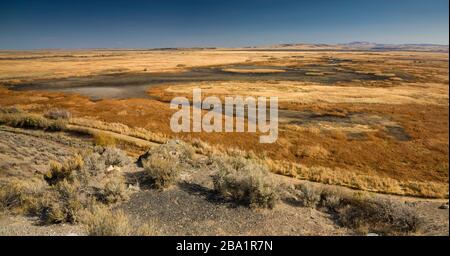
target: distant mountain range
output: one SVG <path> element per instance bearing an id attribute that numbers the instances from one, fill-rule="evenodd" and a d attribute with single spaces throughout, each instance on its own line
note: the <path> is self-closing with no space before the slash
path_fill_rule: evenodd
<path id="1" fill-rule="evenodd" d="M 382 44 L 370 42 L 360 41 L 353 42 L 340 44 L 284 44 L 274 45 L 267 47 L 255 47 L 258 48 L 264 48 L 287 49 L 310 50 L 316 50 L 320 49 L 327 50 L 356 50 L 379 51 L 421 51 L 444 52 L 449 52 L 449 45 L 427 44 Z"/>
<path id="2" fill-rule="evenodd" d="M 369 42 L 349 42 L 351 43 L 342 44 L 338 44 L 346 48 L 356 49 L 373 50 L 416 50 L 437 51 L 444 51 L 448 52 L 449 47 L 448 45 L 426 44 L 381 44 Z"/>

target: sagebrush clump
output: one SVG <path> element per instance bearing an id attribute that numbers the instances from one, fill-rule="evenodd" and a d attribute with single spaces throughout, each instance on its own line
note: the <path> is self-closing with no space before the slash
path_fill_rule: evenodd
<path id="1" fill-rule="evenodd" d="M 100 153 L 104 161 L 105 165 L 110 165 L 122 167 L 130 163 L 131 162 L 128 156 L 121 150 L 114 147 L 96 147 L 95 150 L 96 152 Z"/>
<path id="2" fill-rule="evenodd" d="M 127 217 L 122 211 L 118 211 L 114 213 L 109 210 L 108 208 L 97 205 L 92 207 L 93 208 L 86 212 L 85 213 L 83 221 L 86 226 L 87 234 L 90 236 L 127 236 L 132 234 L 132 230 L 130 227 L 129 219 Z"/>
<path id="3" fill-rule="evenodd" d="M 193 163 L 193 158 L 195 153 L 193 148 L 183 142 L 175 140 L 171 140 L 166 143 L 151 149 L 139 158 L 139 160 L 144 168 L 147 178 L 152 181 L 152 183 L 155 187 L 160 189 L 169 187 L 171 185 L 177 182 L 180 172 L 184 169 L 190 168 Z"/>
<path id="4" fill-rule="evenodd" d="M 57 223 L 77 223 L 81 221 L 81 217 L 84 210 L 94 204 L 100 203 L 109 204 L 121 201 L 127 199 L 129 194 L 125 179 L 120 168 L 123 167 L 130 162 L 122 152 L 116 149 L 101 148 L 97 148 L 92 152 L 88 152 L 83 155 L 76 155 L 67 159 L 63 162 L 51 162 L 49 171 L 39 178 L 36 178 L 36 182 L 17 180 L 13 180 L 0 188 L 0 201 L 2 210 L 15 210 L 39 216 L 44 224 Z"/>
<path id="5" fill-rule="evenodd" d="M 128 190 L 125 182 L 125 178 L 119 173 L 108 175 L 111 177 L 107 177 L 103 182 L 103 185 L 99 187 L 98 194 L 98 199 L 104 202 L 109 203 L 115 203 L 121 201 L 127 200 L 129 196 Z M 118 172 L 117 170 L 113 170 L 114 172 Z"/>
<path id="6" fill-rule="evenodd" d="M 176 183 L 182 169 L 181 165 L 175 162 L 171 159 L 165 158 L 161 158 L 157 155 L 153 155 L 148 158 L 144 166 L 147 176 L 153 181 L 153 185 L 157 188 L 166 188 L 175 183 Z"/>
<path id="7" fill-rule="evenodd" d="M 68 120 L 70 119 L 72 115 L 71 114 L 68 110 L 61 108 L 52 108 L 44 113 L 44 117 L 55 120 Z"/>
<path id="8" fill-rule="evenodd" d="M 157 234 L 153 226 L 149 224 L 145 224 L 138 227 L 131 225 L 129 218 L 122 210 L 112 211 L 105 207 L 97 204 L 90 207 L 84 212 L 83 219 L 83 223 L 85 224 L 87 233 L 90 236 L 149 236 Z"/>
<path id="9" fill-rule="evenodd" d="M 354 199 L 349 203 L 345 204 L 339 211 L 339 220 L 342 225 L 352 228 L 362 233 L 373 232 L 388 235 L 410 234 L 419 230 L 421 223 L 421 221 L 413 207 L 403 203 L 387 199 L 378 199 Z"/>
<path id="10" fill-rule="evenodd" d="M 418 231 L 421 225 L 421 221 L 413 207 L 403 203 L 375 196 L 360 192 L 345 192 L 338 189 L 320 189 L 320 187 L 305 183 L 296 186 L 297 195 L 303 203 L 304 207 L 315 207 L 326 211 L 335 215 L 337 220 L 340 225 L 353 229 L 362 234 L 370 232 L 378 233 L 386 235 L 410 234 Z"/>
<path id="11" fill-rule="evenodd" d="M 314 207 L 318 205 L 321 199 L 321 195 L 322 191 L 318 188 L 315 187 L 308 184 L 301 184 L 296 188 L 299 190 L 301 199 L 302 199 L 303 206 L 308 207 Z"/>
<path id="12" fill-rule="evenodd" d="M 39 200 L 43 197 L 46 187 L 46 183 L 42 180 L 37 178 L 33 178 L 28 180 L 22 180 L 14 178 L 5 184 L 1 184 L 0 195 L 0 211 L 9 211 L 19 213 L 31 214 L 35 213 L 39 211 L 40 204 Z"/>
<path id="13" fill-rule="evenodd" d="M 46 224 L 59 223 L 77 223 L 80 219 L 80 212 L 88 205 L 89 201 L 88 194 L 84 192 L 81 184 L 77 181 L 70 182 L 65 179 L 50 187 L 49 191 L 47 192 L 46 197 L 42 202 L 41 220 Z"/>
<path id="14" fill-rule="evenodd" d="M 215 191 L 224 197 L 229 198 L 237 203 L 249 206 L 250 207 L 273 208 L 278 200 L 278 190 L 274 181 L 270 178 L 267 167 L 253 159 L 248 159 L 241 157 L 221 157 L 213 160 L 213 164 L 216 169 L 216 173 L 213 177 L 214 187 Z"/>
<path id="15" fill-rule="evenodd" d="M 51 185 L 54 185 L 64 180 L 73 180 L 77 172 L 80 172 L 84 165 L 84 161 L 80 155 L 76 155 L 73 157 L 68 159 L 63 163 L 52 161 L 50 163 L 50 168 L 48 172 L 44 175 L 44 179 Z"/>

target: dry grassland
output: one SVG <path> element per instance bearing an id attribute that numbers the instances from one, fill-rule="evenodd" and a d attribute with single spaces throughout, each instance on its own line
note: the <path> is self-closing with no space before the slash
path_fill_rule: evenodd
<path id="1" fill-rule="evenodd" d="M 222 81 L 178 84 L 166 83 L 150 88 L 148 92 L 153 98 L 107 99 L 92 101 L 86 96 L 53 92 L 14 91 L 5 87 L 0 88 L 0 106 L 18 106 L 30 112 L 43 113 L 50 108 L 57 107 L 69 110 L 72 114 L 71 125 L 97 129 L 153 142 L 160 143 L 170 138 L 180 138 L 190 141 L 200 140 L 208 143 L 212 150 L 223 152 L 232 147 L 250 152 L 266 161 L 272 171 L 294 177 L 366 190 L 393 194 L 443 198 L 448 197 L 448 54 L 428 52 L 339 52 L 327 51 L 313 52 L 201 50 L 141 51 L 93 51 L 5 52 L 0 53 L 0 83 L 8 86 L 43 79 L 51 79 L 122 73 L 182 72 L 194 67 L 216 66 L 240 63 L 256 67 L 249 70 L 240 69 L 222 70 L 241 75 L 263 75 L 254 81 Z M 175 134 L 171 132 L 168 121 L 175 110 L 170 110 L 167 102 L 174 96 L 190 96 L 193 87 L 201 87 L 204 94 L 222 97 L 230 95 L 267 96 L 278 96 L 280 100 L 280 133 L 277 143 L 264 145 L 258 143 L 259 134 L 235 133 L 197 133 Z M 283 69 L 305 69 L 309 79 L 320 78 L 343 73 L 346 78 L 355 75 L 368 75 L 367 79 L 348 79 L 344 81 L 285 81 L 281 79 L 266 79 L 264 75 L 283 76 Z"/>

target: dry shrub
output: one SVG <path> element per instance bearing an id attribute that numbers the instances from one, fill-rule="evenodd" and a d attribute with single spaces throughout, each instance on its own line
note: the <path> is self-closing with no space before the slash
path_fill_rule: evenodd
<path id="1" fill-rule="evenodd" d="M 47 194 L 45 196 L 42 201 L 42 205 L 41 220 L 47 224 L 68 222 L 69 223 L 75 223 L 79 222 L 82 210 L 88 205 L 89 201 L 88 195 L 82 190 L 84 189 L 80 183 L 76 181 L 74 182 L 70 182 L 66 180 L 63 180 L 51 187 Z"/>
<path id="2" fill-rule="evenodd" d="M 22 128 L 37 129 L 43 129 L 47 128 L 48 124 L 48 120 L 41 116 L 35 114 L 23 113 L 18 113 L 16 114 L 4 114 L 4 119 L 6 124 L 11 126 L 14 127 Z"/>
<path id="3" fill-rule="evenodd" d="M 96 132 L 94 135 L 94 144 L 99 146 L 108 147 L 115 146 L 116 144 L 116 139 L 112 136 L 106 133 L 102 132 Z"/>
<path id="4" fill-rule="evenodd" d="M 52 120 L 48 121 L 47 127 L 45 128 L 44 129 L 44 130 L 51 131 L 64 131 L 66 129 L 67 125 L 67 121 L 62 119 L 57 119 L 59 120 Z"/>
<path id="5" fill-rule="evenodd" d="M 40 208 L 40 215 L 43 222 L 48 224 L 53 223 L 62 223 L 64 222 L 75 223 L 80 221 L 82 211 L 91 205 L 95 201 L 99 201 L 106 204 L 114 203 L 127 199 L 129 194 L 123 175 L 119 167 L 111 167 L 110 162 L 121 164 L 129 163 L 128 159 L 122 158 L 126 156 L 120 150 L 112 149 L 101 149 L 97 148 L 95 152 L 86 153 L 83 159 L 79 154 L 72 158 L 68 159 L 63 163 L 52 163 L 49 172 L 43 177 L 48 184 L 48 188 L 45 194 L 41 197 Z"/>
<path id="6" fill-rule="evenodd" d="M 347 140 L 347 137 L 344 131 L 338 130 L 331 130 L 329 131 L 328 132 L 329 136 L 334 139 L 339 140 Z"/>
<path id="7" fill-rule="evenodd" d="M 161 189 L 166 188 L 175 183 L 176 183 L 182 169 L 181 165 L 169 158 L 161 158 L 157 155 L 153 155 L 148 158 L 144 165 L 145 170 L 147 175 L 152 181 L 154 186 Z"/>
<path id="8" fill-rule="evenodd" d="M 131 236 L 129 235 L 138 236 L 149 236 L 157 234 L 152 226 L 153 225 L 145 224 L 137 228 L 131 225 L 129 219 L 122 210 L 120 210 L 113 212 L 107 208 L 103 206 L 97 205 L 93 205 L 90 209 L 86 211 L 83 218 L 83 222 L 85 225 L 88 236 Z"/>
<path id="9" fill-rule="evenodd" d="M 71 114 L 68 110 L 61 108 L 53 108 L 51 109 L 46 111 L 43 116 L 46 118 L 54 120 L 63 119 L 68 120 L 71 118 Z"/>
<path id="10" fill-rule="evenodd" d="M 324 148 L 319 145 L 314 145 L 316 146 L 308 146 L 304 148 L 298 149 L 295 153 L 296 156 L 299 157 L 320 158 L 324 158 L 328 156 L 329 154 L 329 152 Z"/>
<path id="11" fill-rule="evenodd" d="M 319 203 L 321 199 L 321 196 L 322 190 L 316 187 L 309 184 L 304 183 L 296 187 L 296 189 L 298 189 L 300 197 L 302 201 L 303 206 L 308 207 L 316 207 Z"/>
<path id="12" fill-rule="evenodd" d="M 347 203 L 339 211 L 339 221 L 344 226 L 352 228 L 362 233 L 372 232 L 379 233 L 386 235 L 395 235 L 410 234 L 418 231 L 422 222 L 414 208 L 404 203 L 398 202 L 392 200 L 376 198 L 378 199 L 354 199 Z"/>
<path id="13" fill-rule="evenodd" d="M 108 148 L 96 147 L 94 151 L 85 155 L 82 161 L 83 163 L 82 168 L 77 169 L 74 174 L 75 180 L 79 181 L 85 188 L 83 190 L 91 196 L 105 203 L 113 203 L 127 199 L 129 195 L 125 179 L 122 173 L 121 167 L 124 167 L 131 162 L 124 152 L 119 149 L 113 148 Z"/>
<path id="14" fill-rule="evenodd" d="M 342 204 L 342 202 L 343 198 L 347 198 L 350 196 L 349 193 L 345 193 L 341 190 L 343 189 L 333 188 L 323 188 L 321 192 L 321 198 L 320 205 L 326 209 L 331 212 L 336 212 L 336 211 Z"/>
<path id="15" fill-rule="evenodd" d="M 130 163 L 131 162 L 129 158 L 122 150 L 112 147 L 96 147 L 95 151 L 100 153 L 104 162 L 106 166 L 112 165 L 113 166 L 118 166 L 122 167 Z"/>
<path id="16" fill-rule="evenodd" d="M 20 108 L 16 106 L 10 106 L 6 107 L 0 107 L 0 114 L 14 114 L 23 113 L 24 111 Z"/>
<path id="17" fill-rule="evenodd" d="M 157 236 L 158 234 L 158 232 L 153 224 L 154 223 L 144 223 L 144 224 L 135 229 L 135 231 L 133 235 L 138 236 Z"/>
<path id="18" fill-rule="evenodd" d="M 181 171 L 185 168 L 189 168 L 193 163 L 194 149 L 186 143 L 176 140 L 171 140 L 166 143 L 151 149 L 139 158 L 139 160 L 142 164 L 145 170 L 147 178 L 151 180 L 156 188 L 166 188 L 175 183 L 176 183 Z"/>
<path id="19" fill-rule="evenodd" d="M 8 210 L 13 212 L 31 214 L 35 213 L 39 211 L 40 204 L 39 200 L 45 192 L 46 183 L 39 179 L 21 180 L 14 178 L 7 183 L 2 185 L 0 191 L 0 210 L 4 211 Z"/>
<path id="20" fill-rule="evenodd" d="M 121 201 L 128 200 L 129 196 L 128 190 L 125 182 L 125 178 L 117 170 L 113 170 L 113 174 L 108 177 L 102 181 L 102 185 L 99 190 L 98 196 L 101 201 L 108 203 L 115 203 Z"/>
<path id="21" fill-rule="evenodd" d="M 234 157 L 241 157 L 247 159 L 253 159 L 257 160 L 258 158 L 258 157 L 254 152 L 250 150 L 250 151 L 243 150 L 236 148 L 226 148 L 225 153 L 226 154 L 229 156 Z"/>
<path id="22" fill-rule="evenodd" d="M 371 197 L 366 193 L 361 192 L 351 193 L 336 188 L 332 189 L 329 188 L 321 189 L 310 184 L 302 184 L 296 187 L 299 191 L 299 194 L 305 207 L 316 207 L 336 215 L 337 220 L 340 225 L 356 230 L 360 234 L 371 232 L 387 235 L 398 235 L 414 233 L 419 229 L 421 222 L 415 210 L 407 204 L 375 196 Z"/>
<path id="23" fill-rule="evenodd" d="M 213 176 L 214 188 L 218 193 L 225 197 L 230 198 L 236 202 L 250 207 L 273 208 L 278 200 L 278 190 L 276 185 L 273 180 L 269 178 L 269 174 L 266 166 L 252 159 L 247 159 L 240 157 L 222 157 L 213 160 L 214 167 L 217 169 L 217 173 Z"/>
<path id="24" fill-rule="evenodd" d="M 97 205 L 91 209 L 87 212 L 83 218 L 83 222 L 86 226 L 87 234 L 90 236 L 128 236 L 132 234 L 128 217 L 121 211 L 111 212 L 108 208 Z"/>
<path id="25" fill-rule="evenodd" d="M 53 185 L 56 184 L 61 181 L 67 179 L 73 179 L 73 175 L 78 171 L 82 169 L 84 165 L 84 161 L 80 155 L 76 155 L 73 157 L 68 159 L 63 163 L 62 164 L 58 162 L 51 161 L 50 164 L 50 168 L 48 172 L 44 175 L 44 179 L 48 182 L 49 185 Z"/>
<path id="26" fill-rule="evenodd" d="M 52 108 L 44 113 L 44 117 L 49 119 L 56 120 L 60 120 L 60 119 L 64 120 L 68 120 L 71 118 L 71 114 L 68 110 L 61 108 Z"/>
<path id="27" fill-rule="evenodd" d="M 195 149 L 195 153 L 206 155 L 210 155 L 213 151 L 214 149 L 207 143 L 199 139 L 196 138 L 192 140 L 191 144 L 194 149 Z"/>

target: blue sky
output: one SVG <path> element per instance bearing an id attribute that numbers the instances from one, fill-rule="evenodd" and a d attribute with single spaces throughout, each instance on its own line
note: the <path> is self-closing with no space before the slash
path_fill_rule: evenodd
<path id="1" fill-rule="evenodd" d="M 217 0 L 175 1 L 100 1 L 96 0 L 82 1 L 25 1 L 21 0 L 7 1 L 1 0 L 0 5 L 0 49 L 67 48 L 147 48 L 170 47 L 216 46 L 230 47 L 287 43 L 339 43 L 355 41 L 368 41 L 382 43 L 425 43 L 448 44 L 449 36 L 449 0 L 316 0 L 312 1 L 290 0 L 258 0 L 221 1 Z"/>

